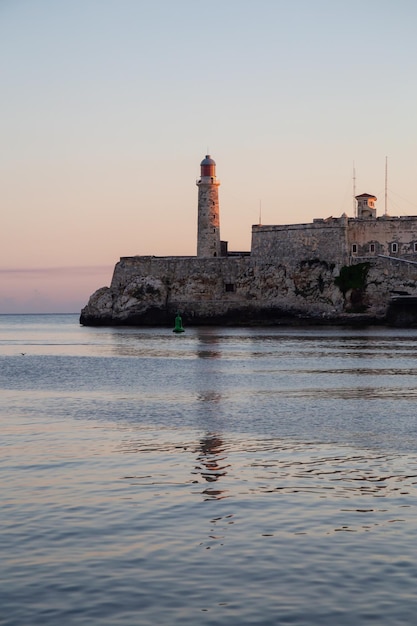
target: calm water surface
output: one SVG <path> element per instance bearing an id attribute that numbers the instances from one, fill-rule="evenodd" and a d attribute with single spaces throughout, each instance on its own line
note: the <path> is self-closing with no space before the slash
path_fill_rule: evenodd
<path id="1" fill-rule="evenodd" d="M 179 337 L 167 329 L 95 329 L 79 327 L 76 316 L 0 316 L 0 409 L 1 443 L 0 624 L 10 626 L 97 624 L 109 625 L 332 625 L 414 625 L 417 612 L 417 330 L 370 329 L 189 329 Z"/>

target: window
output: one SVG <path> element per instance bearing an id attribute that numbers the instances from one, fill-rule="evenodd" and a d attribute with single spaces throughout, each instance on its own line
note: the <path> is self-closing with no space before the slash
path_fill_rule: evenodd
<path id="1" fill-rule="evenodd" d="M 231 283 L 225 283 L 225 292 L 235 292 L 235 284 Z"/>
<path id="2" fill-rule="evenodd" d="M 397 253 L 398 251 L 398 244 L 396 243 L 392 243 L 391 246 L 391 252 L 393 253 Z"/>
<path id="3" fill-rule="evenodd" d="M 355 254 L 357 253 L 357 244 L 352 244 L 352 253 Z"/>
<path id="4" fill-rule="evenodd" d="M 371 243 L 370 246 L 370 251 L 371 253 L 375 253 L 375 244 Z"/>
<path id="5" fill-rule="evenodd" d="M 414 252 L 417 252 L 417 242 L 414 242 Z"/>

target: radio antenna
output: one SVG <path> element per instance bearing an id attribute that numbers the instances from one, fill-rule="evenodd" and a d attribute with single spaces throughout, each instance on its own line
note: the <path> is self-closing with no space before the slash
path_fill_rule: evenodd
<path id="1" fill-rule="evenodd" d="M 353 188 L 353 211 L 354 217 L 357 217 L 357 212 L 356 193 L 356 179 L 355 162 L 353 162 L 353 174 L 352 178 Z"/>

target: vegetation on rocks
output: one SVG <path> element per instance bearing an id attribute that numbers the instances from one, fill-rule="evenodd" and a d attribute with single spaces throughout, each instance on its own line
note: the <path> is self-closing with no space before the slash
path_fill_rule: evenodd
<path id="1" fill-rule="evenodd" d="M 366 280 L 370 265 L 369 261 L 348 266 L 343 266 L 340 271 L 339 276 L 335 278 L 335 284 L 339 287 L 345 297 L 348 290 L 364 290 L 366 287 Z"/>

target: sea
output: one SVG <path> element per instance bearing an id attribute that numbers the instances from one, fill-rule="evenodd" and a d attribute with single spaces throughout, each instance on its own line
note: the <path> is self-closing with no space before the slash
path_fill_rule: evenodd
<path id="1" fill-rule="evenodd" d="M 140 625 L 222 626 L 227 625 L 408 626 L 417 622 L 417 330 L 388 328 L 288 327 L 252 328 L 191 327 L 176 335 L 171 328 L 92 328 L 79 326 L 78 315 L 1 315 L 0 320 L 0 494 L 0 625 L 5 626 Z"/>

